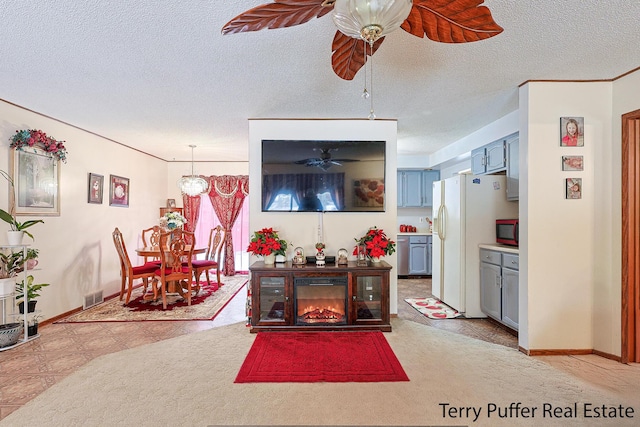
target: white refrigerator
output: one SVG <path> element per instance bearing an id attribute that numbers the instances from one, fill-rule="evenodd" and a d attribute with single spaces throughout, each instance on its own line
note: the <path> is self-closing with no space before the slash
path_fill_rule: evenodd
<path id="1" fill-rule="evenodd" d="M 486 316 L 480 309 L 480 278 L 479 243 L 495 243 L 495 219 L 518 218 L 518 203 L 506 201 L 506 177 L 498 175 L 459 175 L 433 183 L 433 245 L 432 292 L 434 296 L 469 318 Z"/>

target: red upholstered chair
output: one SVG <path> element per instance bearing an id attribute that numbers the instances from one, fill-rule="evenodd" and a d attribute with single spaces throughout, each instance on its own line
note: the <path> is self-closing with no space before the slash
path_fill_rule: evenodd
<path id="1" fill-rule="evenodd" d="M 200 277 L 204 271 L 206 275 L 207 283 L 210 284 L 209 271 L 215 268 L 218 287 L 221 285 L 220 272 L 221 267 L 220 263 L 221 253 L 224 245 L 225 235 L 223 227 L 219 225 L 211 229 L 205 259 L 201 260 L 193 260 L 192 263 L 194 271 L 194 278 L 198 285 L 198 289 L 200 286 Z"/>
<path id="2" fill-rule="evenodd" d="M 146 293 L 148 285 L 148 280 L 154 276 L 154 272 L 158 269 L 158 265 L 154 263 L 146 263 L 140 266 L 132 266 L 126 248 L 122 235 L 118 228 L 116 227 L 112 234 L 114 243 L 120 260 L 121 270 L 121 285 L 120 300 L 122 301 L 126 286 L 127 294 L 125 304 L 129 303 L 133 287 L 133 281 L 137 279 L 142 279 L 144 287 L 143 293 Z"/>
<path id="3" fill-rule="evenodd" d="M 154 284 L 154 296 L 156 292 L 158 284 L 160 289 L 163 303 L 163 309 L 167 309 L 167 304 L 166 295 L 170 286 L 184 298 L 187 300 L 188 305 L 191 305 L 191 299 L 193 290 L 192 281 L 193 270 L 192 261 L 193 252 L 195 244 L 195 238 L 193 233 L 179 229 L 176 229 L 170 232 L 160 234 L 160 239 L 159 244 L 161 256 L 161 263 L 160 268 L 156 265 Z"/>

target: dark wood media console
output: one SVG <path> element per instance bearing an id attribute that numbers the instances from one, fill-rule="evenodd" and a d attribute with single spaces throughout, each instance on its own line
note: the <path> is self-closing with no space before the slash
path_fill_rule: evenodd
<path id="1" fill-rule="evenodd" d="M 355 262 L 350 262 L 346 265 L 328 264 L 323 267 L 318 267 L 314 264 L 294 265 L 290 262 L 267 265 L 260 261 L 250 266 L 250 293 L 251 297 L 250 308 L 251 332 L 287 330 L 378 330 L 387 332 L 391 331 L 389 307 L 389 277 L 392 266 L 383 261 L 365 266 L 357 266 Z"/>

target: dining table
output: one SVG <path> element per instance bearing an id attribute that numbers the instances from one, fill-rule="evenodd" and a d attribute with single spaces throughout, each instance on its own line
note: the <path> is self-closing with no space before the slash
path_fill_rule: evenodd
<path id="1" fill-rule="evenodd" d="M 144 257 L 155 258 L 160 259 L 161 253 L 159 246 L 148 246 L 146 247 L 137 248 L 136 251 L 139 256 Z M 179 293 L 182 297 L 186 298 L 184 293 L 185 289 L 177 283 L 170 283 L 168 286 L 167 292 L 174 293 Z M 201 254 L 206 253 L 208 247 L 204 247 L 200 248 L 193 248 L 193 255 Z M 142 299 L 147 300 L 154 299 L 155 297 L 151 298 L 153 297 L 146 295 Z M 185 251 L 188 251 L 190 248 L 189 244 L 185 247 Z M 161 265 L 158 265 L 159 270 Z"/>

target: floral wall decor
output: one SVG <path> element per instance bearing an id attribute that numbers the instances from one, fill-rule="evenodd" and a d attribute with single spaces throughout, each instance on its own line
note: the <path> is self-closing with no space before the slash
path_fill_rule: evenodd
<path id="1" fill-rule="evenodd" d="M 40 130 L 31 129 L 29 130 L 17 130 L 15 135 L 10 138 L 10 148 L 11 148 L 21 151 L 26 151 L 30 148 L 34 148 L 42 150 L 51 157 L 66 163 L 67 154 L 67 150 L 63 143 L 66 141 L 59 141 Z"/>

